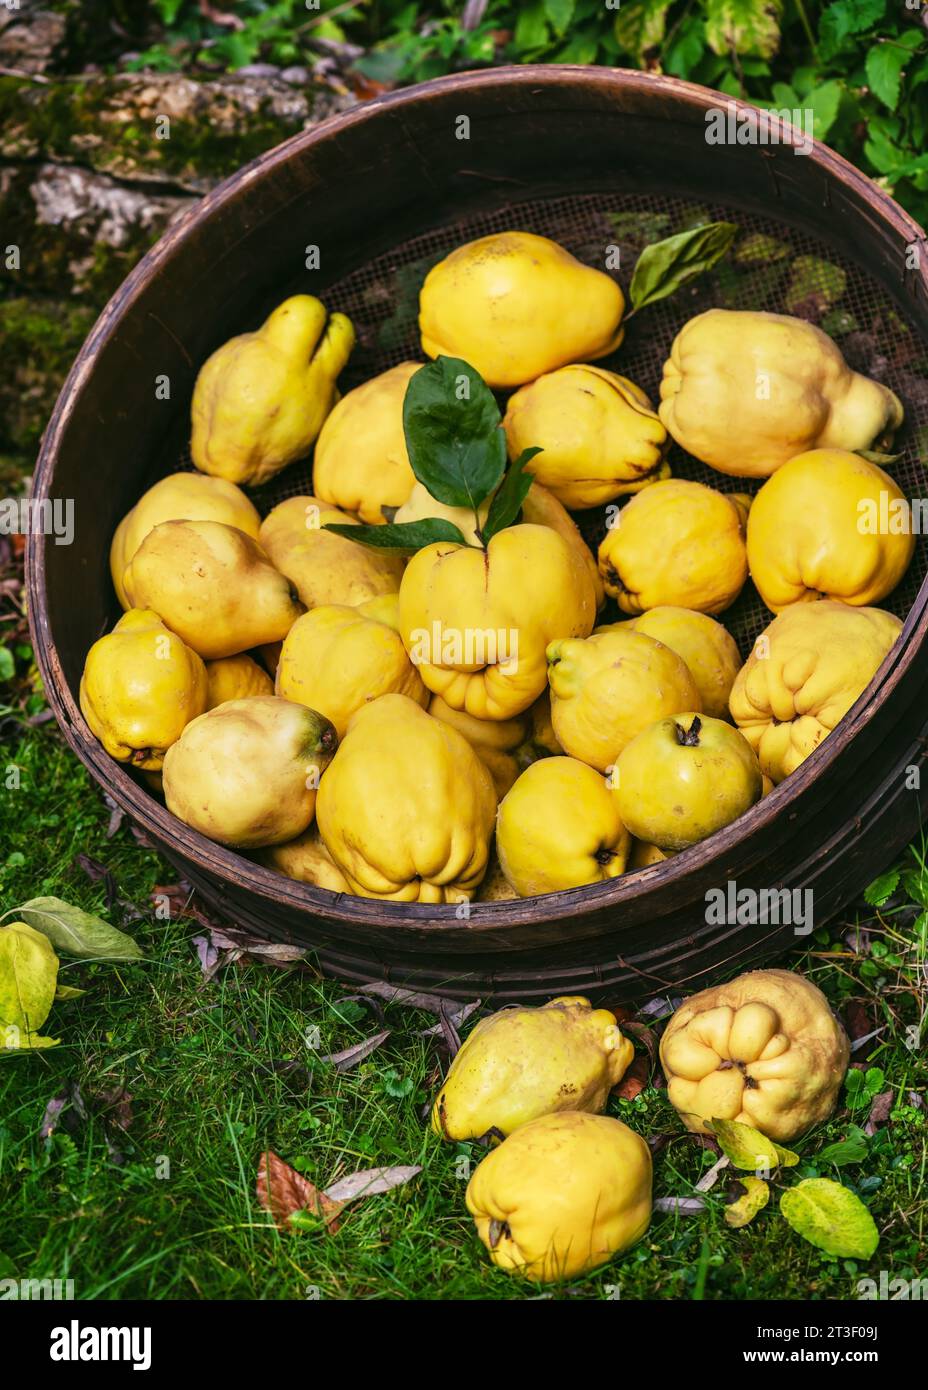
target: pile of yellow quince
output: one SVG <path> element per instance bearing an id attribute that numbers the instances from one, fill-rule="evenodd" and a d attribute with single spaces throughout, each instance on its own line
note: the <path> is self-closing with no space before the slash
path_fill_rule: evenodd
<path id="1" fill-rule="evenodd" d="M 908 527 L 873 524 L 906 504 L 894 480 L 868 455 L 900 426 L 903 408 L 891 390 L 850 370 L 832 340 L 805 320 L 715 308 L 688 321 L 669 347 L 657 410 L 639 385 L 594 363 L 621 348 L 627 305 L 616 281 L 545 238 L 514 230 L 463 245 L 431 269 L 420 292 L 422 362 L 404 361 L 340 397 L 335 383 L 355 344 L 352 322 L 305 294 L 286 299 L 259 328 L 224 343 L 200 369 L 192 399 L 192 471 L 161 478 L 134 505 L 111 540 L 111 578 L 125 616 L 89 650 L 79 696 L 87 724 L 113 757 L 141 771 L 177 817 L 215 841 L 256 853 L 267 867 L 335 892 L 430 904 L 542 894 L 610 879 L 685 849 L 733 821 L 802 762 L 836 726 L 873 677 L 900 631 L 900 620 L 877 607 L 903 577 L 915 543 Z M 745 660 L 721 619 L 750 577 L 774 617 Z M 719 473 L 718 488 L 671 476 L 666 456 L 671 440 Z M 246 491 L 289 467 L 299 492 L 262 516 Z M 594 558 L 568 510 L 601 508 L 606 533 Z M 754 497 L 735 490 L 737 478 L 764 479 Z"/>

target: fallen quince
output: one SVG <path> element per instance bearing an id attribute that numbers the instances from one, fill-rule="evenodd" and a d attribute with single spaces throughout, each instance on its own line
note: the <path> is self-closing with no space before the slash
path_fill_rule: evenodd
<path id="1" fill-rule="evenodd" d="M 259 485 L 308 452 L 336 398 L 336 380 L 354 347 L 355 335 L 350 319 L 339 313 L 329 316 L 321 301 L 309 295 L 295 295 L 278 306 L 258 330 L 233 337 L 210 356 L 198 374 L 193 393 L 191 451 L 194 464 L 200 471 L 238 483 Z"/>
<path id="2" fill-rule="evenodd" d="M 855 605 L 873 605 L 894 590 L 910 563 L 915 544 L 904 496 L 894 481 L 884 470 L 857 454 L 837 449 L 819 449 L 799 455 L 783 464 L 758 491 L 747 522 L 747 553 L 751 576 L 764 602 L 776 613 L 794 602 L 833 598 Z M 906 529 L 894 530 L 880 521 L 901 504 Z"/>
<path id="3" fill-rule="evenodd" d="M 346 512 L 357 515 L 365 524 L 379 524 L 389 519 L 385 511 L 400 507 L 408 498 L 415 482 L 406 447 L 403 422 L 403 401 L 409 381 L 422 364 L 405 361 L 348 392 L 334 407 L 321 430 L 314 452 L 313 487 L 317 498 Z"/>
<path id="4" fill-rule="evenodd" d="M 789 1142 L 832 1113 L 849 1060 L 849 1041 L 820 990 L 803 976 L 783 969 L 747 972 L 729 983 L 701 992 L 685 1001 L 671 1019 L 661 1040 L 660 1057 L 668 1085 L 668 1096 L 689 1130 L 709 1134 L 712 1119 L 733 1120 L 752 1126 L 777 1143 Z"/>
<path id="5" fill-rule="evenodd" d="M 834 729 L 868 685 L 903 628 L 898 617 L 879 609 L 854 607 L 833 600 L 793 604 L 778 615 L 757 640 L 751 654 L 735 680 L 730 699 L 731 716 L 757 754 L 763 772 L 776 784 L 794 771 Z"/>
<path id="6" fill-rule="evenodd" d="M 572 1279 L 597 1267 L 638 1241 L 649 1225 L 652 1208 L 652 1161 L 646 1141 L 618 1120 L 605 1116 L 570 1111 L 546 1115 L 520 1127 L 480 1162 L 468 1185 L 465 1199 L 480 1238 L 497 1267 L 538 1282 Z"/>
<path id="7" fill-rule="evenodd" d="M 796 455 L 815 448 L 866 450 L 901 426 L 902 404 L 890 389 L 851 370 L 834 342 L 813 324 L 798 318 L 767 313 L 712 309 L 688 321 L 674 340 L 661 382 L 659 416 L 675 441 L 690 454 L 724 473 L 742 477 L 767 477 Z"/>
<path id="8" fill-rule="evenodd" d="M 396 553 L 380 551 L 359 545 L 325 528 L 332 523 L 354 528 L 359 525 L 354 518 L 308 494 L 286 499 L 273 509 L 261 523 L 259 542 L 274 565 L 295 587 L 302 603 L 308 608 L 333 604 L 356 605 L 381 595 L 397 592 L 404 568 L 404 558 Z"/>
<path id="9" fill-rule="evenodd" d="M 522 1007 L 500 1011 L 479 1022 L 456 1054 L 432 1109 L 432 1129 L 444 1138 L 457 1141 L 477 1139 L 495 1130 L 499 1139 L 540 1116 L 563 1111 L 602 1112 L 610 1092 L 624 1074 L 634 1055 L 633 1045 L 620 1031 L 614 1014 L 604 1009 L 593 1010 L 587 998 L 564 995 L 539 1008 Z"/>

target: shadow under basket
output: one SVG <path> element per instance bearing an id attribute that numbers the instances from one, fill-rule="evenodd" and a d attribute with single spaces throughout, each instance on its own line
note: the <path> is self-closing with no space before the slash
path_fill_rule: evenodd
<path id="1" fill-rule="evenodd" d="M 634 317 L 621 351 L 606 362 L 657 396 L 661 365 L 682 322 L 711 305 L 801 313 L 833 334 L 852 365 L 894 387 L 907 409 L 894 474 L 909 497 L 927 495 L 916 442 L 928 422 L 928 259 L 921 229 L 870 181 L 822 145 L 806 153 L 765 140 L 756 110 L 686 83 L 627 71 L 562 66 L 502 69 L 446 78 L 354 108 L 260 157 L 190 210 L 143 260 L 107 306 L 76 361 L 49 423 L 36 473 L 35 497 L 74 501 L 74 543 L 36 535 L 28 550 L 28 596 L 35 644 L 48 698 L 68 742 L 103 787 L 215 908 L 260 934 L 313 947 L 323 971 L 351 981 L 385 980 L 458 998 L 530 999 L 577 991 L 616 1003 L 705 984 L 786 951 L 841 910 L 920 829 L 926 710 L 926 539 L 919 536 L 910 573 L 884 604 L 905 620 L 904 632 L 866 692 L 836 729 L 794 775 L 731 826 L 674 859 L 601 885 L 514 902 L 435 908 L 338 895 L 289 880 L 203 838 L 178 820 L 93 739 L 77 704 L 86 650 L 118 615 L 106 565 L 110 538 L 120 518 L 152 481 L 188 464 L 189 400 L 198 367 L 225 338 L 254 326 L 287 293 L 311 292 L 355 320 L 360 342 L 340 383 L 344 391 L 400 360 L 421 357 L 416 330 L 417 290 L 429 266 L 454 246 L 493 231 L 518 228 L 552 236 L 589 264 L 620 261 L 616 275 L 626 288 L 640 247 L 711 217 L 732 220 L 743 230 L 734 253 L 711 275 Z M 766 922 L 707 911 L 707 893 L 788 890 Z M 745 654 L 770 617 L 750 584 L 724 619 Z M 292 466 L 253 497 L 263 512 L 286 496 L 311 492 L 311 459 Z M 723 103 L 754 142 L 707 144 L 707 115 Z M 732 491 L 757 490 L 714 474 L 675 448 L 672 471 Z M 592 544 L 603 521 L 601 510 L 579 521 Z"/>

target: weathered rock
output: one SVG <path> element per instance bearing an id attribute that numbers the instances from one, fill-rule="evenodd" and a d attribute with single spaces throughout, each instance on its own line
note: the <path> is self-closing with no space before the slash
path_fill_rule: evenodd
<path id="1" fill-rule="evenodd" d="M 67 24 L 65 16 L 45 8 L 36 0 L 19 0 L 15 8 L 0 7 L 0 66 L 32 74 L 42 74 L 52 67 L 60 55 L 65 43 Z"/>

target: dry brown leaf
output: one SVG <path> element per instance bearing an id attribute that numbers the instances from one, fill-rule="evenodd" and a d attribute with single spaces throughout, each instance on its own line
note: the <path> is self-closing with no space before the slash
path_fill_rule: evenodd
<path id="1" fill-rule="evenodd" d="M 650 1063 L 647 1057 L 641 1056 L 636 1056 L 631 1063 L 623 1078 L 613 1089 L 612 1094 L 623 1099 L 632 1100 L 646 1088 L 650 1069 Z"/>
<path id="2" fill-rule="evenodd" d="M 421 1171 L 421 1165 L 400 1165 L 402 1166 L 382 1167 L 358 1171 L 342 1178 L 325 1190 L 323 1195 L 330 1200 L 344 1205 L 362 1198 L 387 1192 L 409 1181 Z"/>
<path id="3" fill-rule="evenodd" d="M 321 1060 L 330 1063 L 339 1071 L 348 1071 L 376 1050 L 390 1035 L 390 1029 L 382 1031 L 352 1046 L 337 1053 L 323 1056 Z"/>
<path id="4" fill-rule="evenodd" d="M 271 1150 L 262 1153 L 258 1169 L 256 1191 L 258 1202 L 264 1210 L 270 1213 L 279 1229 L 293 1233 L 291 1218 L 298 1212 L 305 1212 L 324 1220 L 329 1234 L 334 1234 L 338 1229 L 340 1213 L 344 1204 L 332 1199 L 285 1162 Z"/>

